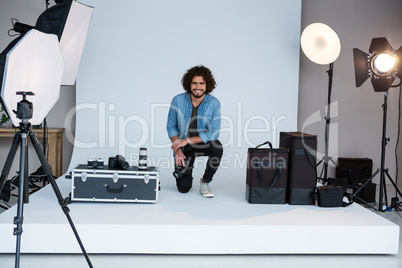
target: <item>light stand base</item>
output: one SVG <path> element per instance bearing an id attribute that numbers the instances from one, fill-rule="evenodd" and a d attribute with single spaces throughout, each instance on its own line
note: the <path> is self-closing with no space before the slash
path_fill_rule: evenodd
<path id="1" fill-rule="evenodd" d="M 378 211 L 383 212 L 387 210 L 383 206 L 383 198 L 385 194 L 385 200 L 386 208 L 388 205 L 386 185 L 386 177 L 389 180 L 399 196 L 402 197 L 402 194 L 388 172 L 388 169 L 385 168 L 385 152 L 386 146 L 389 140 L 386 136 L 387 109 L 387 100 L 388 92 L 384 92 L 384 102 L 382 106 L 383 110 L 383 120 L 382 135 L 381 158 L 381 168 L 376 171 L 351 197 L 352 199 L 357 198 L 364 203 L 374 209 L 374 207 L 356 195 L 367 185 L 367 184 L 371 182 L 374 177 L 378 174 L 380 174 L 380 186 L 378 206 Z"/>

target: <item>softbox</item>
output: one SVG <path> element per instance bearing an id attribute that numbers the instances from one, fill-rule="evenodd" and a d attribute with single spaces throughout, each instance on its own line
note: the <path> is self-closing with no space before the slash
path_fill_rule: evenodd
<path id="1" fill-rule="evenodd" d="M 62 80 L 61 85 L 74 85 L 86 37 L 94 7 L 87 6 L 72 0 L 68 0 L 57 4 L 48 9 L 41 14 L 36 22 L 35 29 L 36 29 L 45 33 L 50 33 L 58 36 L 62 53 L 65 61 L 65 67 Z"/>
<path id="2" fill-rule="evenodd" d="M 28 98 L 34 105 L 33 116 L 30 121 L 32 125 L 40 125 L 59 98 L 61 80 L 64 68 L 64 62 L 57 36 L 53 34 L 46 34 L 34 29 L 11 42 L 9 46 L 0 54 L 1 97 L 2 103 L 14 126 L 19 127 L 19 120 L 12 111 L 17 108 L 17 104 L 22 98 L 15 93 L 19 91 L 32 91 L 35 95 Z"/>

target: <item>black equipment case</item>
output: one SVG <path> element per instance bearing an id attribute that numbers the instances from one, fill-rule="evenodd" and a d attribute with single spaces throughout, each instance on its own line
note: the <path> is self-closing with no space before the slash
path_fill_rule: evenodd
<path id="1" fill-rule="evenodd" d="M 277 149 L 272 149 L 272 145 L 269 141 L 254 148 L 249 148 L 247 156 L 246 198 L 249 203 L 262 204 L 286 204 L 287 177 L 288 169 L 287 167 L 288 163 L 288 149 L 281 148 Z M 261 145 L 269 144 L 270 148 L 269 149 L 259 148 Z"/>
<path id="2" fill-rule="evenodd" d="M 372 169 L 373 163 L 372 159 L 368 158 L 353 158 L 340 157 L 338 160 L 338 165 L 336 171 L 336 178 L 332 184 L 338 184 L 339 180 L 346 179 L 349 184 L 346 188 L 352 188 L 354 193 L 362 185 L 372 176 Z M 358 192 L 357 196 L 362 199 L 366 202 L 371 203 L 375 203 L 376 191 L 376 184 L 371 181 L 362 189 Z M 360 199 L 356 199 L 356 202 L 362 203 Z"/>
<path id="3" fill-rule="evenodd" d="M 333 186 L 328 185 L 326 186 L 317 186 L 315 192 L 314 199 L 318 200 L 317 201 L 317 205 L 321 207 L 342 207 L 347 205 L 345 204 L 347 203 L 343 202 L 343 199 L 346 194 L 345 189 L 343 186 Z"/>
<path id="4" fill-rule="evenodd" d="M 109 202 L 131 202 L 154 203 L 158 201 L 159 183 L 159 178 L 160 174 L 157 167 L 148 166 L 147 169 L 140 169 L 136 166 L 131 166 L 124 170 L 111 169 L 107 165 L 103 168 L 88 168 L 87 165 L 79 165 L 72 170 L 71 176 L 72 182 L 71 201 Z"/>
<path id="5" fill-rule="evenodd" d="M 317 176 L 316 171 L 316 160 L 317 140 L 317 136 L 300 132 L 280 132 L 280 148 L 289 148 L 288 189 L 287 202 L 292 205 L 315 205 L 314 196 L 314 192 L 316 185 Z"/>
<path id="6" fill-rule="evenodd" d="M 338 165 L 336 171 L 336 178 L 348 178 L 350 184 L 352 185 L 357 184 L 362 182 L 366 179 L 370 178 L 372 174 L 372 168 L 373 164 L 372 159 L 368 158 L 351 158 L 340 157 L 338 160 Z"/>

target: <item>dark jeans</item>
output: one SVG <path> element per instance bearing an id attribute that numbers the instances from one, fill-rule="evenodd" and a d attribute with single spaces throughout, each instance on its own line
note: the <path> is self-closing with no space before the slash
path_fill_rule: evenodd
<path id="1" fill-rule="evenodd" d="M 176 177 L 176 184 L 179 192 L 183 193 L 187 193 L 191 189 L 193 180 L 192 175 L 192 171 L 195 160 L 196 157 L 203 156 L 208 156 L 205 172 L 203 176 L 203 181 L 207 183 L 211 182 L 213 176 L 216 172 L 220 164 L 221 159 L 223 154 L 223 148 L 221 143 L 219 140 L 215 140 L 205 143 L 207 144 L 198 144 L 194 145 L 190 148 L 183 151 L 183 152 L 186 157 L 186 171 L 182 177 L 178 179 Z M 176 165 L 175 166 L 175 170 L 176 172 L 184 168 Z"/>

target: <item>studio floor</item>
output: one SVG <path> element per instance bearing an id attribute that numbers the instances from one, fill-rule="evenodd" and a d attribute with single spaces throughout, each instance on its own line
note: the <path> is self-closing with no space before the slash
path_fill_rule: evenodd
<path id="1" fill-rule="evenodd" d="M 182 255 L 140 254 L 90 254 L 90 258 L 94 267 L 101 268 L 129 268 L 133 267 L 150 268 L 176 268 L 180 267 L 193 268 L 227 268 L 225 267 L 240 268 L 246 267 L 261 268 L 271 267 L 280 268 L 337 268 L 341 267 L 362 268 L 398 268 L 402 267 L 402 253 L 400 249 L 398 254 L 386 255 Z M 21 267 L 28 268 L 62 268 L 66 267 L 83 268 L 88 266 L 83 256 L 79 254 L 22 254 L 21 259 Z M 0 267 L 5 268 L 14 267 L 14 254 L 0 254 Z M 398 212 L 394 211 L 379 214 L 383 217 L 401 226 L 402 226 L 402 215 Z M 355 237 L 345 237 L 345 243 L 353 243 Z"/>
<path id="2" fill-rule="evenodd" d="M 189 193 L 185 195 L 175 192 L 174 185 L 162 180 L 162 189 L 157 204 L 134 204 L 130 205 L 124 204 L 125 208 L 132 207 L 137 212 L 146 213 L 132 216 L 134 225 L 142 222 L 163 221 L 160 223 L 174 228 L 176 220 L 186 219 L 192 235 L 190 239 L 191 243 L 188 247 L 194 247 L 198 251 L 197 244 L 207 247 L 206 253 L 218 246 L 223 242 L 216 239 L 221 237 L 214 229 L 219 226 L 215 221 L 226 225 L 225 218 L 230 214 L 228 221 L 246 223 L 248 228 L 263 228 L 257 223 L 250 224 L 248 220 L 260 221 L 266 226 L 265 220 L 279 219 L 287 214 L 283 212 L 278 213 L 274 207 L 250 205 L 245 201 L 243 179 L 231 184 L 233 188 L 225 188 L 223 183 L 214 183 L 216 197 L 212 199 L 203 199 L 198 192 L 198 182 Z M 145 253 L 133 253 L 123 254 L 119 253 L 109 254 L 111 245 L 121 244 L 112 239 L 104 240 L 100 231 L 99 237 L 96 241 L 100 248 L 107 248 L 109 252 L 97 253 L 96 247 L 88 240 L 86 232 L 81 232 L 81 237 L 87 241 L 86 245 L 94 267 L 167 267 L 254 267 L 288 267 L 309 268 L 336 267 L 371 268 L 384 267 L 391 268 L 402 267 L 402 254 L 400 248 L 398 252 L 393 254 L 305 254 L 274 254 L 244 254 L 238 253 L 221 254 L 211 254 Z M 36 253 L 23 253 L 21 257 L 21 267 L 38 267 L 43 268 L 52 267 L 88 267 L 84 257 L 78 253 L 45 253 L 41 253 L 41 246 L 40 241 L 30 241 L 30 229 L 28 220 L 22 238 L 22 246 L 37 247 Z M 367 235 L 363 234 L 355 235 L 347 229 L 337 241 L 345 248 L 361 247 L 363 236 L 375 238 L 380 247 L 384 237 L 390 234 L 386 230 L 389 226 L 384 224 L 384 233 L 375 225 L 375 234 L 368 228 Z M 397 211 L 383 212 L 373 212 L 357 204 L 353 205 L 340 213 L 356 212 L 363 213 L 363 219 L 374 217 L 375 221 L 381 222 L 380 229 L 384 219 L 400 227 L 402 223 L 402 213 Z M 94 214 L 80 218 L 80 211 L 84 208 L 93 211 L 102 206 L 95 203 L 85 204 L 73 203 L 69 206 L 72 211 L 72 216 L 78 227 L 78 231 L 91 229 L 89 220 Z M 277 246 L 283 248 L 283 244 L 263 234 L 259 237 L 251 236 L 249 240 L 244 241 L 244 230 L 239 232 L 235 229 L 231 233 L 233 241 L 241 241 L 251 244 L 265 245 L 271 250 Z M 323 237 L 331 237 L 331 230 L 338 232 L 336 227 L 323 229 L 318 225 L 312 226 L 315 232 L 307 233 L 306 247 L 316 244 L 325 248 L 329 247 L 321 242 Z M 306 226 L 312 223 L 305 219 L 301 219 L 298 213 L 309 213 L 304 215 L 315 215 L 316 207 L 305 208 L 299 207 L 294 211 L 293 206 L 289 213 L 296 212 L 294 220 L 287 220 L 289 227 L 296 222 Z M 166 242 L 155 234 L 149 238 L 154 244 L 156 252 L 160 246 L 164 251 L 170 244 L 172 249 L 182 247 L 187 245 L 178 245 L 178 241 L 170 237 Z M 34 194 L 31 203 L 26 206 L 25 217 L 30 218 L 35 203 L 42 198 L 42 195 L 47 196 L 46 191 L 51 192 L 46 188 Z M 0 258 L 0 267 L 14 267 L 14 253 L 1 253 Z M 138 233 L 138 240 L 135 236 L 128 234 L 125 240 L 126 247 L 136 246 L 143 237 Z M 216 214 L 211 214 L 200 208 L 198 204 L 209 207 L 218 207 L 221 212 Z M 274 210 L 275 218 L 264 218 L 260 216 L 261 210 L 266 208 L 270 211 Z M 68 181 L 57 180 L 64 195 L 68 191 Z M 10 243 L 15 248 L 15 239 L 12 235 L 12 240 L 2 239 L 2 243 Z M 320 213 L 323 226 L 328 216 L 327 212 Z M 125 222 L 130 216 L 124 215 L 120 227 L 124 227 Z M 207 221 L 202 218 L 212 215 L 216 218 Z M 47 232 L 42 227 L 36 225 L 38 232 Z M 6 227 L 8 232 L 12 232 L 12 223 Z M 339 225 L 348 225 L 347 220 L 343 219 Z M 4 230 L 4 216 L 2 212 L 0 216 Z M 292 240 L 283 235 L 285 241 L 292 244 Z M 151 214 L 151 210 L 156 210 L 158 216 Z M 233 245 L 235 250 L 243 245 Z M 284 211 L 289 210 L 289 206 L 285 205 Z M 60 224 L 56 218 L 54 226 Z M 400 233 L 396 239 L 401 242 Z M 114 208 L 115 204 L 105 205 Z M 115 211 L 111 216 L 116 215 L 119 211 Z M 203 224 L 195 224 L 201 220 Z M 63 240 L 54 242 L 61 244 Z M 227 228 L 233 228 L 230 223 Z M 107 220 L 102 224 L 109 224 Z M 110 225 L 112 229 L 118 227 Z M 54 200 L 49 203 L 58 203 Z M 49 234 L 54 231 L 49 229 Z M 330 214 L 336 214 L 335 210 Z M 88 229 L 83 228 L 86 224 Z M 358 222 L 357 227 L 362 224 Z"/>

